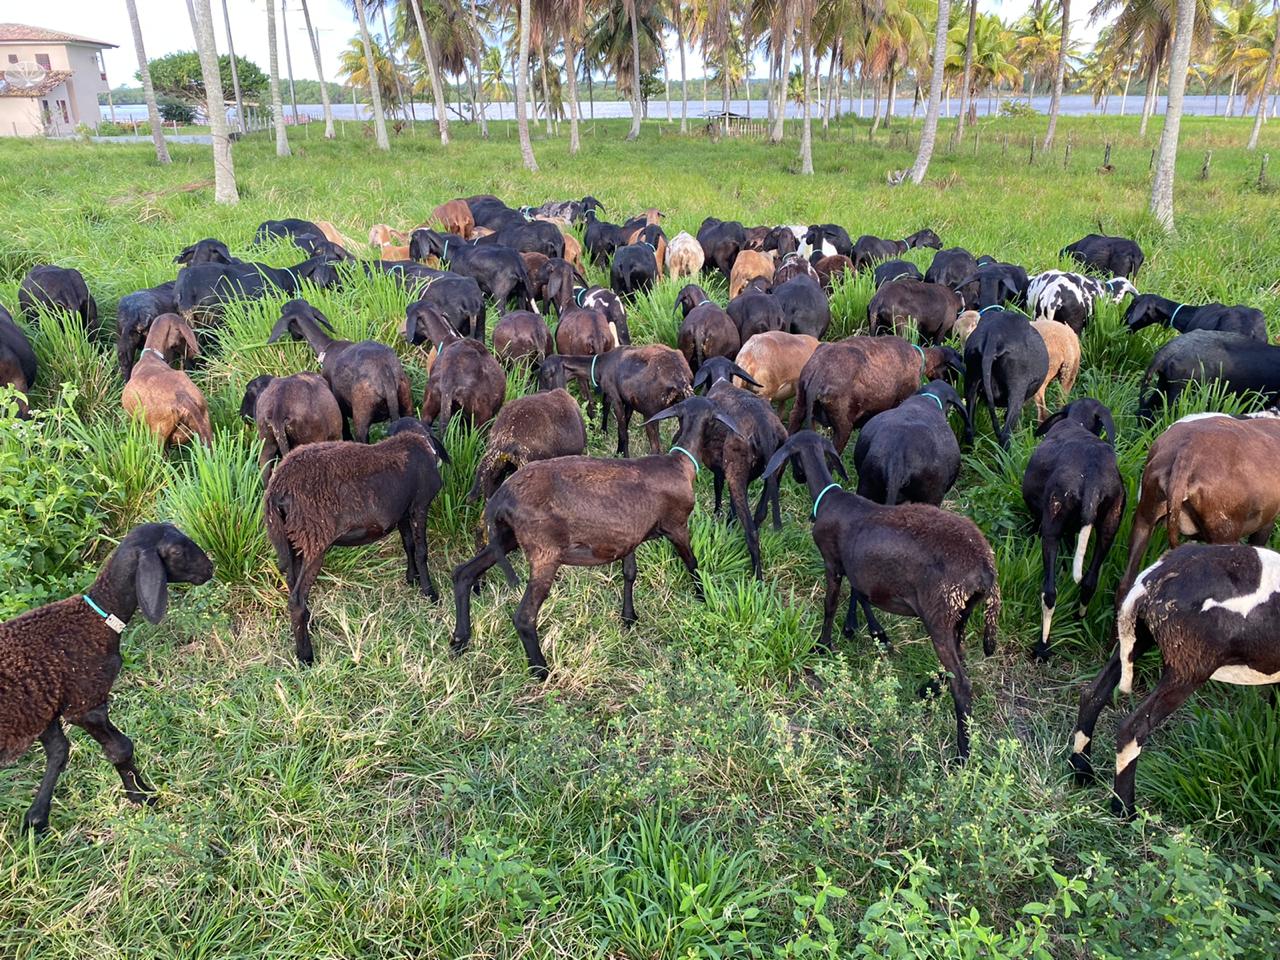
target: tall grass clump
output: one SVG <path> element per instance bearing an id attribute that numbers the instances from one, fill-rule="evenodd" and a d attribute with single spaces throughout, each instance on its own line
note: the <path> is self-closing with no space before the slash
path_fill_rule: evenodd
<path id="1" fill-rule="evenodd" d="M 57 396 L 63 384 L 74 384 L 76 388 L 74 402 L 76 412 L 83 417 L 100 411 L 103 406 L 118 405 L 120 385 L 114 357 L 92 340 L 80 316 L 59 310 L 49 310 L 41 308 L 35 330 L 29 336 L 37 359 L 39 371 L 34 397 L 46 406 Z"/>
<path id="2" fill-rule="evenodd" d="M 474 482 L 477 468 L 485 450 L 487 427 L 482 426 L 472 427 L 463 416 L 453 416 L 441 439 L 450 459 L 448 463 L 441 465 L 442 488 L 432 504 L 432 523 L 451 536 L 473 529 L 480 521 L 484 502 L 468 503 L 466 498 Z"/>
<path id="3" fill-rule="evenodd" d="M 867 327 L 867 308 L 875 290 L 873 275 L 868 270 L 856 273 L 844 272 L 833 278 L 829 302 L 831 314 L 831 325 L 823 338 L 829 340 L 835 340 L 865 332 Z"/>
<path id="4" fill-rule="evenodd" d="M 85 464 L 88 469 L 109 479 L 109 489 L 100 505 L 108 517 L 110 535 L 121 538 L 130 528 L 153 517 L 157 500 L 171 474 L 163 446 L 141 415 L 116 417 L 106 416 L 87 421 L 77 417 L 68 420 L 68 433 L 82 444 Z"/>

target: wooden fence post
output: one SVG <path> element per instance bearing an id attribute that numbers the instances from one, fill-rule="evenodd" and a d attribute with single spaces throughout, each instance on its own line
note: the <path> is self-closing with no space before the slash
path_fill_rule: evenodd
<path id="1" fill-rule="evenodd" d="M 1212 150 L 1206 152 L 1204 160 L 1199 175 L 1199 179 L 1204 180 L 1208 180 L 1210 175 L 1210 169 L 1212 154 Z"/>

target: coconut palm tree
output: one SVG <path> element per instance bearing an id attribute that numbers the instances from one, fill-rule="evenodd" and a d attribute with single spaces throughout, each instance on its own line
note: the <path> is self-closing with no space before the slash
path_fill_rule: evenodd
<path id="1" fill-rule="evenodd" d="M 157 161 L 162 164 L 168 164 L 172 162 L 168 151 L 146 54 L 135 0 L 125 0 L 139 66 L 138 76 L 141 82 L 148 113 L 148 118 L 156 153 Z"/>
<path id="2" fill-rule="evenodd" d="M 1255 0 L 1245 0 L 1238 5 L 1226 10 L 1223 20 L 1215 24 L 1213 42 L 1215 71 L 1223 77 L 1230 76 L 1230 81 L 1225 116 L 1233 116 L 1235 99 L 1239 83 L 1242 54 L 1256 43 L 1261 22 L 1259 6 Z"/>
<path id="3" fill-rule="evenodd" d="M 447 146 L 450 140 L 449 131 L 449 119 L 436 59 L 424 22 L 421 0 L 404 0 L 411 10 L 417 28 L 421 49 L 429 79 L 433 98 L 435 115 L 441 144 Z"/>
<path id="4" fill-rule="evenodd" d="M 780 20 L 781 44 L 777 46 L 780 58 L 778 62 L 779 77 L 777 102 L 775 108 L 773 127 L 770 134 L 770 141 L 776 144 L 782 142 L 784 131 L 786 78 L 790 75 L 793 37 L 795 31 L 797 7 L 798 0 L 781 0 L 781 15 Z"/>
<path id="5" fill-rule="evenodd" d="M 215 180 L 215 203 L 234 204 L 239 200 L 228 128 L 210 5 L 210 0 L 192 0 L 190 11 L 206 97 L 206 108 L 213 148 Z"/>
<path id="6" fill-rule="evenodd" d="M 932 71 L 930 81 L 928 106 L 919 144 L 918 153 L 910 175 L 912 182 L 918 185 L 924 181 L 935 144 L 938 122 L 941 106 L 942 89 L 945 67 L 950 11 L 950 0 L 938 0 L 938 8 Z"/>
<path id="7" fill-rule="evenodd" d="M 239 79 L 238 70 L 227 0 L 222 0 L 222 10 L 224 18 L 224 24 L 228 42 L 228 48 L 234 97 L 236 104 L 236 117 L 238 130 L 242 133 L 246 132 L 245 119 L 245 111 Z"/>
<path id="8" fill-rule="evenodd" d="M 287 157 L 291 155 L 286 129 L 279 75 L 278 51 L 276 29 L 275 0 L 266 0 L 269 74 L 269 87 L 274 123 L 277 157 Z"/>
<path id="9" fill-rule="evenodd" d="M 970 108 L 973 71 L 973 47 L 976 28 L 977 0 L 969 0 L 968 20 L 961 76 L 960 99 L 958 121 L 956 133 L 956 142 L 962 141 Z"/>
<path id="10" fill-rule="evenodd" d="M 519 0 L 518 50 L 518 68 L 515 81 L 516 91 L 516 109 L 520 144 L 524 167 L 533 172 L 538 172 L 538 166 L 532 150 L 529 132 L 528 116 L 526 111 L 530 41 L 531 7 L 531 0 Z"/>
<path id="11" fill-rule="evenodd" d="M 687 116 L 688 112 L 686 53 L 685 42 L 685 3 L 681 0 L 670 0 L 671 18 L 676 33 L 681 73 L 681 119 L 680 132 L 683 134 L 688 132 Z"/>
<path id="12" fill-rule="evenodd" d="M 812 175 L 814 171 L 812 161 L 811 98 L 808 94 L 812 37 L 812 19 L 811 0 L 799 0 L 800 8 L 802 55 L 802 73 L 805 90 L 803 109 L 801 144 L 801 175 Z"/>
<path id="13" fill-rule="evenodd" d="M 1280 56 L 1280 0 L 1276 0 L 1274 18 L 1271 25 L 1272 41 L 1268 60 L 1259 88 L 1260 92 L 1253 126 L 1247 148 L 1251 151 L 1257 148 L 1261 127 L 1264 120 L 1274 77 L 1277 71 L 1277 61 Z"/>
<path id="14" fill-rule="evenodd" d="M 1166 112 L 1157 154 L 1158 158 L 1153 182 L 1150 209 L 1158 222 L 1168 231 L 1172 231 L 1174 227 L 1173 186 L 1183 99 L 1190 62 L 1198 0 L 1177 0 L 1177 16 L 1170 67 Z"/>
<path id="15" fill-rule="evenodd" d="M 634 141 L 639 137 L 641 120 L 641 74 L 637 4 L 640 0 L 622 0 L 629 20 L 632 57 L 632 123 L 626 141 Z"/>
<path id="16" fill-rule="evenodd" d="M 1059 114 L 1066 73 L 1068 55 L 1070 48 L 1069 40 L 1070 20 L 1070 0 L 1060 0 L 1061 18 L 1061 30 L 1059 42 L 1060 55 L 1057 60 L 1050 104 L 1048 125 L 1042 145 L 1042 152 L 1047 151 L 1052 147 Z"/>
<path id="17" fill-rule="evenodd" d="M 1056 75 L 1061 47 L 1061 23 L 1048 4 L 1041 4 L 1034 7 L 1016 26 L 1016 51 L 1013 59 L 1025 73 L 1029 84 L 1028 96 L 1033 98 L 1040 82 Z"/>
<path id="18" fill-rule="evenodd" d="M 334 117 L 327 84 L 324 78 L 323 65 L 318 42 L 318 35 L 312 25 L 309 11 L 308 0 L 301 0 L 301 6 L 313 56 L 314 63 L 319 83 L 325 126 L 324 139 L 334 139 L 335 135 Z"/>
<path id="19" fill-rule="evenodd" d="M 368 85 L 374 122 L 376 145 L 380 149 L 389 151 L 390 147 L 383 107 L 382 94 L 379 83 L 374 80 L 379 74 L 374 57 L 374 45 L 369 31 L 366 10 L 366 0 L 352 0 L 359 24 L 361 44 L 366 66 L 367 76 L 371 79 Z"/>
<path id="20" fill-rule="evenodd" d="M 394 105 L 396 83 L 394 75 L 395 68 L 377 37 L 370 38 L 375 73 L 370 75 L 362 41 L 358 36 L 352 38 L 347 46 L 339 55 L 339 72 L 352 87 L 370 87 L 376 85 L 381 102 Z"/>

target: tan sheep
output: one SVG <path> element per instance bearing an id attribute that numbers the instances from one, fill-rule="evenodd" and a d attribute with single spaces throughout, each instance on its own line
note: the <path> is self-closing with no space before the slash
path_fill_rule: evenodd
<path id="1" fill-rule="evenodd" d="M 151 324 L 142 353 L 122 393 L 122 406 L 131 416 L 139 413 L 164 445 L 185 443 L 196 436 L 207 445 L 213 440 L 207 401 L 185 372 L 171 368 L 169 363 L 176 358 L 192 358 L 199 355 L 198 344 L 190 327 L 178 315 L 169 313 L 156 318 Z"/>
<path id="2" fill-rule="evenodd" d="M 735 362 L 759 384 L 758 388 L 752 387 L 740 378 L 735 378 L 734 385 L 752 391 L 778 406 L 795 395 L 797 381 L 804 366 L 820 342 L 812 336 L 778 331 L 766 331 L 750 337 L 738 353 Z"/>
<path id="3" fill-rule="evenodd" d="M 667 243 L 666 265 L 669 275 L 673 278 L 688 276 L 697 276 L 703 268 L 705 257 L 704 251 L 696 239 L 686 232 L 681 232 Z"/>
<path id="4" fill-rule="evenodd" d="M 729 287 L 729 300 L 737 297 L 752 279 L 761 278 L 772 280 L 775 270 L 775 263 L 773 254 L 749 250 L 739 252 L 732 265 Z"/>
<path id="5" fill-rule="evenodd" d="M 1034 398 L 1038 413 L 1038 421 L 1044 421 L 1049 413 L 1045 400 L 1048 387 L 1052 381 L 1057 380 L 1061 389 L 1064 403 L 1068 401 L 1072 389 L 1079 373 L 1081 362 L 1081 347 L 1076 333 L 1066 324 L 1051 320 L 1036 320 L 1030 324 L 1043 338 L 1049 357 L 1048 374 Z"/>

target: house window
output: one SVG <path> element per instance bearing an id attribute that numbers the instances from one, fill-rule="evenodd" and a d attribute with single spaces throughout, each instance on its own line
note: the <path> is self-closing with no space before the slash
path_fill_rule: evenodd
<path id="1" fill-rule="evenodd" d="M 18 55 L 10 53 L 8 56 L 8 63 L 12 64 L 16 64 L 19 60 Z"/>
<path id="2" fill-rule="evenodd" d="M 70 118 L 67 101 L 63 100 L 58 100 L 57 103 L 62 115 L 63 122 L 69 124 L 70 122 Z"/>
<path id="3" fill-rule="evenodd" d="M 47 71 L 51 69 L 51 64 L 49 55 L 45 54 L 36 54 L 35 57 L 36 63 L 42 68 Z"/>

